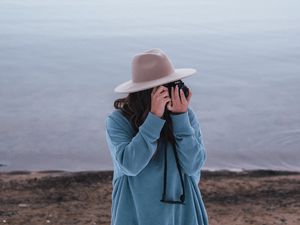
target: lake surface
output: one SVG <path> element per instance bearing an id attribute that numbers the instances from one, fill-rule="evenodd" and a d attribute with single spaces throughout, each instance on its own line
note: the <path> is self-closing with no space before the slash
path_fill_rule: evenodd
<path id="1" fill-rule="evenodd" d="M 271 169 L 300 170 L 300 24 L 299 1 L 259 0 L 243 2 L 235 0 L 197 1 L 133 1 L 127 0 L 115 2 L 103 1 L 64 0 L 40 1 L 35 0 L 15 1 L 0 1 L 0 164 L 4 164 L 0 170 L 40 170 L 59 169 L 75 171 L 84 170 L 113 170 L 111 158 L 105 140 L 104 118 L 113 110 L 113 100 L 126 95 L 112 92 L 115 86 L 131 78 L 131 61 L 134 54 L 154 48 L 160 48 L 167 53 L 176 68 L 189 67 L 197 69 L 198 73 L 183 80 L 192 90 L 191 106 L 195 111 L 201 124 L 202 134 L 208 157 L 204 168 L 213 170 L 224 169 L 236 170 L 247 169 Z"/>

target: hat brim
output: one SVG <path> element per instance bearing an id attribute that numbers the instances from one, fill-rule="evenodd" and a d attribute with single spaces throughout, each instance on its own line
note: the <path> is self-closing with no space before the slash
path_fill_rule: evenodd
<path id="1" fill-rule="evenodd" d="M 130 93 L 145 90 L 151 88 L 168 83 L 174 81 L 190 76 L 196 73 L 196 69 L 190 68 L 181 68 L 177 69 L 174 69 L 174 73 L 171 74 L 162 78 L 150 81 L 136 83 L 131 80 L 125 82 L 120 84 L 114 88 L 114 91 L 118 93 Z"/>

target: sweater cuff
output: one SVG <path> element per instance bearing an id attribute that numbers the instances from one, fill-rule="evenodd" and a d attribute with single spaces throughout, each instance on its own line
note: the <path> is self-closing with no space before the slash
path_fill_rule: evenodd
<path id="1" fill-rule="evenodd" d="M 160 137 L 160 133 L 163 127 L 166 120 L 159 117 L 149 111 L 147 116 L 145 120 L 141 126 L 140 125 L 140 129 L 155 140 L 156 140 Z"/>
<path id="2" fill-rule="evenodd" d="M 171 120 L 172 118 L 173 131 L 176 133 L 183 133 L 194 134 L 194 131 L 190 123 L 188 112 L 187 110 L 186 112 L 179 114 L 170 114 Z"/>

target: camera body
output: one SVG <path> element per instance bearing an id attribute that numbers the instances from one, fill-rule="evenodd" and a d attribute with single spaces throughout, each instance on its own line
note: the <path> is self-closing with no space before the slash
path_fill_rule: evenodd
<path id="1" fill-rule="evenodd" d="M 182 89 L 186 98 L 189 94 L 188 88 L 187 87 L 182 80 L 178 80 L 162 85 L 166 87 L 167 87 L 169 92 L 169 96 L 171 97 L 171 89 L 173 86 L 175 90 L 175 86 L 178 85 L 179 98 L 181 99 L 180 94 L 180 89 Z M 163 118 L 166 118 L 166 114 L 170 113 L 173 114 L 180 114 L 182 113 L 178 113 L 170 112 L 168 109 L 166 104 L 164 113 Z"/>
<path id="2" fill-rule="evenodd" d="M 187 98 L 187 97 L 189 94 L 188 88 L 187 87 L 182 80 L 178 80 L 162 85 L 166 87 L 167 87 L 169 92 L 169 96 L 171 97 L 171 87 L 174 87 L 175 90 L 175 86 L 178 85 L 178 93 L 180 98 L 180 89 L 182 89 L 186 98 Z"/>

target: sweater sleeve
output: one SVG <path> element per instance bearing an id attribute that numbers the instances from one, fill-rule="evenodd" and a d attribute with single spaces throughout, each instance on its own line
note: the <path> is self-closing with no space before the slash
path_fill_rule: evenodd
<path id="1" fill-rule="evenodd" d="M 172 123 L 173 127 L 173 131 L 175 138 L 179 161 L 181 166 L 183 170 L 186 174 L 191 176 L 199 172 L 201 168 L 206 160 L 206 152 L 202 138 L 202 135 L 199 122 L 194 113 L 192 109 L 188 108 L 187 112 L 180 114 L 171 114 Z"/>
<path id="2" fill-rule="evenodd" d="M 139 130 L 133 138 L 128 126 L 122 125 L 123 123 L 118 122 L 114 117 L 108 116 L 106 120 L 106 136 L 109 143 L 111 153 L 115 162 L 119 167 L 122 173 L 129 176 L 135 176 L 139 174 L 146 166 L 150 160 L 155 151 L 157 147 L 157 140 L 160 136 L 161 129 L 164 126 L 165 120 L 157 116 L 150 111 L 143 123 L 139 128 Z"/>

